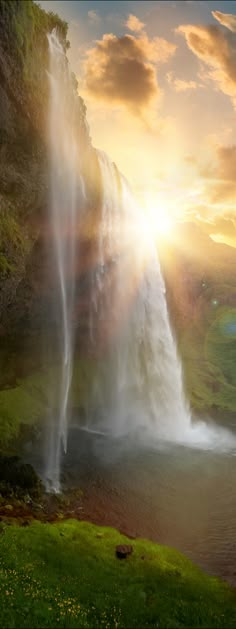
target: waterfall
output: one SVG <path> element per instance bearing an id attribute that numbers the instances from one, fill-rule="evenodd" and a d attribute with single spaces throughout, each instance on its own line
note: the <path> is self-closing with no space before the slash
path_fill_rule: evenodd
<path id="1" fill-rule="evenodd" d="M 75 281 L 76 230 L 78 219 L 77 213 L 80 201 L 83 194 L 83 184 L 80 174 L 80 166 L 77 137 L 75 140 L 76 102 L 76 97 L 64 50 L 55 31 L 48 36 L 49 48 L 49 142 L 50 164 L 50 199 L 49 210 L 50 214 L 55 274 L 55 292 L 53 305 L 58 336 L 58 368 L 59 372 L 56 395 L 50 423 L 49 447 L 45 474 L 49 488 L 59 492 L 60 484 L 60 462 L 62 450 L 67 451 L 68 400 L 72 374 L 73 352 L 73 313 Z"/>
<path id="2" fill-rule="evenodd" d="M 139 431 L 160 438 L 174 440 L 188 432 L 191 425 L 190 412 L 184 396 L 181 364 L 179 359 L 168 316 L 164 284 L 161 273 L 155 242 L 144 216 L 135 203 L 127 182 L 106 155 L 99 150 L 98 157 L 101 171 L 103 198 L 98 237 L 98 263 L 92 286 L 91 311 L 90 322 L 92 343 L 93 339 L 92 329 L 95 321 L 99 319 L 102 335 L 108 335 L 110 340 L 106 354 L 94 381 L 88 412 L 87 428 L 108 431 L 115 435 L 123 435 Z"/>
<path id="3" fill-rule="evenodd" d="M 93 216 L 94 223 L 97 227 L 93 253 L 97 252 L 97 258 L 90 273 L 90 301 L 88 321 L 90 352 L 98 357 L 97 367 L 86 405 L 87 409 L 86 430 L 111 434 L 112 436 L 141 435 L 143 441 L 162 440 L 197 443 L 209 443 L 213 434 L 202 421 L 192 425 L 189 407 L 184 395 L 181 363 L 178 354 L 168 315 L 164 286 L 159 263 L 156 243 L 144 214 L 137 206 L 128 184 L 117 168 L 102 151 L 96 151 L 100 173 L 101 187 L 101 203 Z M 48 36 L 50 65 L 48 74 L 50 90 L 49 109 L 50 185 L 50 212 L 55 278 L 55 289 L 53 293 L 55 327 L 57 331 L 58 378 L 51 406 L 53 410 L 51 414 L 45 475 L 49 489 L 60 491 L 60 478 L 61 456 L 67 449 L 68 417 L 68 404 L 72 375 L 75 339 L 73 321 L 75 306 L 75 285 L 80 210 L 85 201 L 85 190 L 82 177 L 79 144 L 76 121 L 78 115 L 77 96 L 64 50 L 55 32 Z"/>

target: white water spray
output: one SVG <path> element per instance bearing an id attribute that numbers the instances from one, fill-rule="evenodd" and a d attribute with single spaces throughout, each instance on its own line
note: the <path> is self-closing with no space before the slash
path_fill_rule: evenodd
<path id="1" fill-rule="evenodd" d="M 50 213 L 56 273 L 56 292 L 55 315 L 58 326 L 59 362 L 59 376 L 56 405 L 57 411 L 51 418 L 49 449 L 46 472 L 48 486 L 55 491 L 59 491 L 60 485 L 60 462 L 62 449 L 67 452 L 68 399 L 72 374 L 73 350 L 73 330 L 72 321 L 74 301 L 77 210 L 83 187 L 79 170 L 78 140 L 74 138 L 75 132 L 75 97 L 65 53 L 55 31 L 48 36 L 50 65 L 48 74 L 50 90 L 49 95 L 49 136 L 50 158 Z"/>
<path id="2" fill-rule="evenodd" d="M 177 439 L 178 435 L 189 432 L 191 424 L 190 412 L 184 396 L 181 365 L 177 352 L 169 321 L 166 303 L 165 290 L 154 240 L 143 215 L 136 206 L 126 180 L 118 172 L 115 166 L 104 153 L 98 152 L 102 179 L 103 201 L 99 233 L 99 263 L 93 285 L 91 327 L 98 316 L 103 323 L 104 333 L 110 335 L 111 341 L 107 356 L 95 379 L 88 416 L 88 428 L 99 423 L 99 428 L 120 436 L 142 430 L 144 434 L 151 433 L 159 438 Z M 100 409 L 96 420 L 94 409 Z M 113 280 L 107 282 L 108 277 Z"/>

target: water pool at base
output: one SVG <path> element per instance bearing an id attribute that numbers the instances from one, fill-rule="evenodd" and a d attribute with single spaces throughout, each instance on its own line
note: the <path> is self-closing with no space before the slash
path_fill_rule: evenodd
<path id="1" fill-rule="evenodd" d="M 68 453 L 63 460 L 63 471 L 64 487 L 80 487 L 84 493 L 84 516 L 92 519 L 101 524 L 114 526 L 130 535 L 146 537 L 163 544 L 172 546 L 183 552 L 210 573 L 221 576 L 236 584 L 236 504 L 235 495 L 236 457 L 234 451 L 217 452 L 164 443 L 154 448 L 143 448 L 126 440 L 116 440 L 75 429 L 69 432 Z"/>

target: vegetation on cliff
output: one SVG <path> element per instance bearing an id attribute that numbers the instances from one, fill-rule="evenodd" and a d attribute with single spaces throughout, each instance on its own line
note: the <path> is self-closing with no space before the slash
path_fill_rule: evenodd
<path id="1" fill-rule="evenodd" d="M 66 49 L 69 45 L 67 38 L 67 24 L 52 12 L 47 13 L 31 0 L 0 0 L 0 186 L 0 204 L 1 208 L 0 221 L 0 317 L 14 297 L 16 288 L 24 275 L 26 262 L 38 234 L 42 228 L 42 223 L 48 200 L 47 116 L 48 90 L 47 70 L 48 66 L 48 52 L 47 33 L 56 28 Z M 87 137 L 88 133 L 85 117 L 86 111 L 82 98 L 77 96 L 77 108 L 78 132 Z"/>
<path id="2" fill-rule="evenodd" d="M 21 440 L 27 433 L 36 439 L 36 434 L 41 439 L 43 429 L 51 409 L 50 404 L 54 397 L 53 392 L 58 390 L 58 383 L 60 379 L 60 370 L 57 364 L 45 365 L 40 369 L 35 369 L 29 364 L 27 374 L 19 376 L 19 361 L 15 360 L 15 353 L 11 355 L 0 354 L 0 370 L 2 367 L 2 374 L 0 378 L 0 450 L 6 451 L 20 447 Z M 75 359 L 71 389 L 70 407 L 72 418 L 78 421 L 83 420 L 86 412 L 86 406 L 96 369 L 96 361 L 83 355 L 80 359 Z M 24 361 L 24 354 L 19 358 Z"/>
<path id="3" fill-rule="evenodd" d="M 227 245 L 215 243 L 194 224 L 183 223 L 179 225 L 172 239 L 160 249 L 162 268 L 167 288 L 167 296 L 173 327 L 177 337 L 179 352 L 182 359 L 186 390 L 193 409 L 197 413 L 208 414 L 221 421 L 231 421 L 236 407 L 236 390 L 235 369 L 236 353 L 234 340 L 236 336 L 236 290 L 235 283 L 236 253 L 235 249 Z"/>
<path id="4" fill-rule="evenodd" d="M 1 207 L 0 222 L 0 317 L 14 297 L 16 288 L 24 274 L 26 261 L 29 255 L 38 230 L 39 216 L 44 209 L 47 190 L 46 149 L 42 131 L 45 124 L 47 90 L 46 69 L 48 63 L 46 39 L 47 32 L 55 27 L 59 30 L 66 43 L 67 25 L 56 15 L 46 13 L 30 0 L 0 0 L 0 107 L 1 111 L 0 122 L 0 203 Z"/>

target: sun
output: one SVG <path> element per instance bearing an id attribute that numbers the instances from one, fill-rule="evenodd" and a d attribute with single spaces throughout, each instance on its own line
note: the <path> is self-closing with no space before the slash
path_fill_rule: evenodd
<path id="1" fill-rule="evenodd" d="M 174 222 L 171 216 L 169 206 L 162 200 L 148 199 L 145 205 L 145 214 L 148 221 L 150 227 L 156 237 L 166 237 L 170 235 L 173 230 L 174 226 Z"/>

